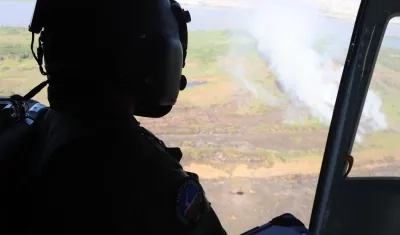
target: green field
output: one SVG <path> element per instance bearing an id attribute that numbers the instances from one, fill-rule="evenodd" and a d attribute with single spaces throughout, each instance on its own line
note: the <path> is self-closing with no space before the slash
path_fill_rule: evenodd
<path id="1" fill-rule="evenodd" d="M 271 166 L 279 162 L 288 162 L 299 159 L 299 157 L 320 158 L 324 148 L 328 128 L 315 119 L 308 118 L 301 122 L 287 123 L 282 120 L 282 111 L 284 107 L 271 107 L 263 99 L 255 97 L 247 90 L 238 78 L 232 76 L 229 70 L 234 69 L 239 62 L 246 67 L 246 80 L 256 85 L 258 89 L 272 96 L 285 100 L 285 94 L 277 88 L 275 75 L 269 70 L 268 65 L 259 57 L 254 40 L 244 33 L 233 41 L 232 33 L 225 31 L 196 31 L 190 33 L 190 43 L 187 62 L 187 67 L 183 70 L 190 82 L 203 82 L 207 84 L 191 87 L 181 93 L 179 101 L 172 113 L 162 120 L 140 119 L 142 123 L 156 133 L 165 136 L 170 144 L 181 145 L 189 159 L 206 160 L 208 156 L 221 155 L 224 163 L 228 157 L 240 161 L 251 159 Z M 376 154 L 372 156 L 369 151 L 379 152 L 382 157 L 392 157 L 399 149 L 398 142 L 400 125 L 400 105 L 396 101 L 400 99 L 400 79 L 400 50 L 383 48 L 380 54 L 371 86 L 379 95 L 383 102 L 383 111 L 387 117 L 390 129 L 367 136 L 362 144 L 356 146 L 356 150 L 368 161 L 374 161 Z M 38 70 L 29 48 L 31 36 L 26 29 L 2 27 L 0 31 L 0 95 L 9 95 L 13 93 L 24 93 L 44 79 Z M 233 42 L 241 49 L 239 53 L 229 53 Z M 46 94 L 43 90 L 36 98 L 46 104 Z"/>

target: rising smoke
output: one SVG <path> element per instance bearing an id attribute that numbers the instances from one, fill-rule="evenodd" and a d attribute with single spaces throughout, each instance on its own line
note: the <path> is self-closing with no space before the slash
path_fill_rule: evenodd
<path id="1" fill-rule="evenodd" d="M 325 50 L 317 50 L 317 44 L 325 38 L 330 29 L 326 19 L 316 7 L 300 0 L 264 0 L 252 14 L 247 30 L 256 41 L 258 50 L 275 76 L 279 85 L 285 94 L 291 101 L 288 107 L 286 119 L 291 119 L 298 116 L 293 106 L 304 106 L 312 116 L 324 124 L 329 125 L 332 115 L 339 83 L 343 68 L 343 61 L 347 53 L 347 49 L 351 35 L 351 31 L 330 32 L 330 45 L 325 46 Z M 387 125 L 384 115 L 381 111 L 381 101 L 374 91 L 370 90 L 365 103 L 363 114 L 360 124 L 356 141 L 360 142 L 362 135 L 385 129 Z M 248 81 L 244 66 L 235 64 L 235 69 L 230 70 L 255 96 L 261 96 L 271 105 L 276 104 L 276 98 L 273 102 L 271 96 L 263 89 Z M 232 50 L 238 50 L 233 45 Z"/>

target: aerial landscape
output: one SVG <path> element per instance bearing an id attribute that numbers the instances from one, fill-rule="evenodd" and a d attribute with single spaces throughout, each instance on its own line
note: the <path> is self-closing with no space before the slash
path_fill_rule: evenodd
<path id="1" fill-rule="evenodd" d="M 190 28 L 188 57 L 184 73 L 188 79 L 188 88 L 180 93 L 179 101 L 169 116 L 159 119 L 138 118 L 142 125 L 164 140 L 167 145 L 180 147 L 184 153 L 182 164 L 186 170 L 198 173 L 207 195 L 229 234 L 238 234 L 263 223 L 280 214 L 290 212 L 299 217 L 305 224 L 309 222 L 315 190 L 338 86 L 340 80 L 354 21 L 349 19 L 337 23 L 333 17 L 321 17 L 317 9 L 297 1 L 291 9 L 285 9 L 286 14 L 279 14 L 285 3 L 277 4 L 272 1 L 264 1 L 269 2 L 252 14 L 242 13 L 250 18 L 241 21 L 244 27 L 233 29 L 225 26 L 217 29 L 198 26 Z M 350 176 L 400 176 L 400 172 L 396 171 L 400 163 L 400 106 L 397 102 L 400 98 L 400 26 L 390 23 L 379 54 L 353 152 L 355 164 Z M 45 79 L 40 73 L 30 51 L 31 36 L 27 29 L 18 24 L 2 23 L 0 18 L 0 58 L 0 95 L 23 94 Z M 206 10 L 194 9 L 192 16 L 193 23 L 202 16 L 206 18 Z M 35 99 L 47 105 L 45 89 Z M 213 18 L 222 20 L 222 15 L 214 14 Z M 357 12 L 355 8 L 353 18 Z"/>

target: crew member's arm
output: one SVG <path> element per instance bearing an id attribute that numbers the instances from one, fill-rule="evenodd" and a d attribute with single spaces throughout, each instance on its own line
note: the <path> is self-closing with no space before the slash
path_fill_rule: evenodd
<path id="1" fill-rule="evenodd" d="M 189 234 L 193 235 L 212 234 L 220 234 L 225 235 L 227 234 L 223 228 L 215 212 L 211 206 L 210 206 L 208 211 L 199 222 L 194 230 Z"/>
<path id="2" fill-rule="evenodd" d="M 154 218 L 152 226 L 149 226 L 148 234 L 186 234 L 201 235 L 205 234 L 222 235 L 227 235 L 221 224 L 216 214 L 207 200 L 203 189 L 195 175 L 183 171 L 181 165 L 167 154 L 161 154 L 165 156 L 158 156 L 152 157 L 153 169 L 149 183 L 151 183 L 148 188 L 149 192 L 146 203 L 151 203 L 149 210 L 144 211 L 147 218 Z"/>

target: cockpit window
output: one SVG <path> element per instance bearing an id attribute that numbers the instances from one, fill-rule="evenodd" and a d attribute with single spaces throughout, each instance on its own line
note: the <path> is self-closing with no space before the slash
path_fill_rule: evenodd
<path id="1" fill-rule="evenodd" d="M 142 125 L 164 140 L 167 145 L 181 147 L 184 154 L 182 161 L 185 170 L 197 173 L 209 199 L 226 229 L 228 234 L 239 234 L 261 224 L 280 214 L 291 212 L 307 225 L 310 217 L 322 157 L 339 84 L 358 8 L 360 1 L 280 0 L 246 1 L 242 0 L 220 1 L 205 0 L 199 1 L 182 1 L 182 6 L 190 10 L 192 17 L 190 25 L 188 55 L 184 72 L 188 80 L 187 89 L 180 93 L 178 103 L 169 115 L 161 119 L 139 119 Z M 0 47 L 0 96 L 8 96 L 15 93 L 24 94 L 45 79 L 40 73 L 37 65 L 30 52 L 31 36 L 27 29 L 34 6 L 34 1 L 0 0 Z M 366 113 L 365 131 L 360 131 L 362 142 L 369 149 L 356 148 L 355 157 L 379 163 L 375 156 L 392 159 L 395 154 L 395 139 L 400 128 L 396 123 L 398 112 L 396 108 L 397 86 L 396 77 L 400 59 L 394 47 L 384 46 L 380 55 L 375 74 L 373 78 L 371 112 Z M 46 88 L 34 98 L 44 104 L 48 104 Z M 384 38 L 396 43 L 399 38 L 392 35 Z M 375 96 L 381 100 L 381 104 L 374 103 Z M 368 149 L 367 158 L 362 155 Z M 391 152 L 378 152 L 384 149 Z"/>

